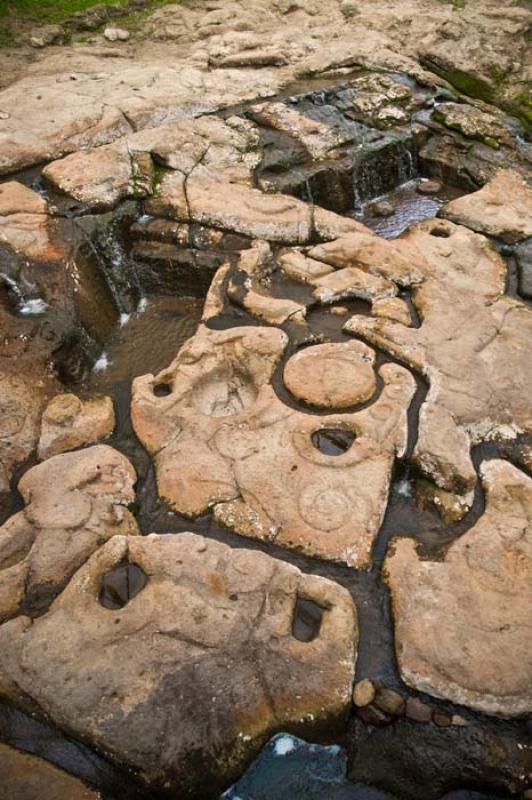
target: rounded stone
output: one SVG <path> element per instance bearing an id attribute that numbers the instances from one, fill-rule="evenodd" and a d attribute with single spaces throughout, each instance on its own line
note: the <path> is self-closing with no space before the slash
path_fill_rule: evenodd
<path id="1" fill-rule="evenodd" d="M 401 694 L 391 689 L 385 688 L 378 689 L 375 699 L 375 704 L 378 708 L 386 713 L 396 716 L 400 716 L 404 713 L 405 705 L 405 700 Z"/>
<path id="2" fill-rule="evenodd" d="M 424 195 L 432 195 L 436 194 L 442 190 L 442 183 L 436 180 L 427 180 L 419 183 L 417 187 L 417 192 Z"/>
<path id="3" fill-rule="evenodd" d="M 415 697 L 408 697 L 406 701 L 405 714 L 408 718 L 414 721 L 423 723 L 430 722 L 432 718 L 432 707 Z"/>
<path id="4" fill-rule="evenodd" d="M 73 394 L 68 393 L 66 394 L 58 395 L 50 401 L 44 413 L 44 417 L 47 422 L 59 425 L 63 425 L 72 422 L 82 409 L 82 404 L 79 398 Z"/>
<path id="5" fill-rule="evenodd" d="M 393 204 L 389 201 L 383 200 L 371 204 L 370 209 L 371 213 L 375 216 L 385 218 L 392 216 L 395 212 L 395 208 Z"/>
<path id="6" fill-rule="evenodd" d="M 375 699 L 376 690 L 372 681 L 368 679 L 363 679 L 355 684 L 353 695 L 353 701 L 355 705 L 360 708 L 368 705 Z"/>
<path id="7" fill-rule="evenodd" d="M 321 344 L 303 349 L 290 358 L 284 369 L 284 383 L 293 396 L 309 405 L 325 408 L 346 408 L 366 401 L 375 393 L 376 379 L 373 367 L 375 356 L 374 351 L 362 342 L 354 342 Z"/>

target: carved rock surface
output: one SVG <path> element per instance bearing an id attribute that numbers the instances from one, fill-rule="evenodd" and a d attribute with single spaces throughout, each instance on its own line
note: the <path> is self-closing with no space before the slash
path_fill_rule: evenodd
<path id="1" fill-rule="evenodd" d="M 23 374 L 15 374 L 13 369 L 0 369 L 0 499 L 8 494 L 10 482 L 14 469 L 28 458 L 36 446 L 39 434 L 39 421 L 42 408 L 45 402 L 45 393 L 36 376 L 27 376 Z"/>
<path id="2" fill-rule="evenodd" d="M 126 507 L 134 500 L 135 471 L 126 458 L 107 445 L 100 445 L 77 452 L 58 455 L 29 470 L 19 482 L 18 487 L 25 502 L 25 508 L 8 519 L 0 529 L 0 620 L 5 620 L 23 609 L 27 612 L 42 610 L 65 585 L 78 567 L 106 540 L 118 534 L 136 534 L 138 530 L 135 520 Z"/>
<path id="3" fill-rule="evenodd" d="M 369 566 L 371 549 L 384 515 L 394 456 L 405 452 L 407 429 L 406 412 L 416 384 L 408 371 L 391 363 L 378 370 L 384 384 L 378 400 L 363 410 L 352 414 L 318 416 L 299 412 L 280 402 L 270 381 L 288 340 L 280 329 L 245 327 L 221 331 L 202 329 L 182 348 L 172 365 L 157 376 L 149 375 L 135 379 L 133 387 L 132 418 L 136 434 L 154 456 L 159 492 L 179 512 L 194 517 L 213 507 L 215 518 L 243 535 L 269 541 L 316 556 L 362 567 Z M 319 450 L 320 431 L 340 429 L 350 439 L 344 448 L 331 455 Z M 171 392 L 157 397 L 157 387 L 164 384 Z"/>
<path id="4" fill-rule="evenodd" d="M 532 415 L 528 398 L 532 391 L 532 374 L 529 367 L 528 342 L 532 332 L 532 313 L 526 304 L 504 295 L 507 266 L 485 237 L 446 221 L 428 220 L 412 227 L 400 240 L 406 255 L 411 248 L 412 260 L 424 275 L 423 281 L 413 289 L 412 299 L 421 319 L 420 328 L 409 327 L 391 320 L 355 316 L 344 326 L 346 330 L 389 352 L 423 373 L 430 383 L 429 393 L 422 407 L 415 456 L 421 467 L 442 489 L 462 494 L 473 489 L 476 479 L 469 453 L 471 445 L 484 439 L 513 438 L 517 432 L 532 430 Z"/>
<path id="5" fill-rule="evenodd" d="M 94 443 L 111 435 L 115 424 L 115 418 L 112 400 L 108 397 L 97 397 L 82 401 L 75 395 L 70 393 L 55 396 L 44 410 L 41 422 L 41 432 L 38 447 L 38 458 L 43 460 L 63 452 Z"/>
<path id="6" fill-rule="evenodd" d="M 301 573 L 298 569 L 259 552 L 237 549 L 187 533 L 178 536 L 114 537 L 89 559 L 45 614 L 32 622 L 24 616 L 0 626 L 0 690 L 23 705 L 34 699 L 53 722 L 136 771 L 150 786 L 170 788 L 190 797 L 214 797 L 234 779 L 274 732 L 289 729 L 313 731 L 340 723 L 349 708 L 356 656 L 357 630 L 355 610 L 347 590 L 325 579 Z M 143 589 L 120 609 L 112 610 L 98 602 L 103 578 L 124 563 L 136 564 L 148 579 Z M 305 599 L 321 609 L 321 624 L 313 637 L 296 637 L 297 604 Z"/>
<path id="7" fill-rule="evenodd" d="M 375 357 L 374 351 L 362 342 L 355 341 L 344 343 L 334 343 L 318 345 L 301 350 L 289 359 L 284 369 L 284 383 L 294 396 L 308 404 L 323 408 L 339 409 L 351 406 L 369 400 L 376 388 L 376 376 L 373 368 Z"/>
<path id="8" fill-rule="evenodd" d="M 510 716 L 528 716 L 532 711 L 532 657 L 530 651 L 530 609 L 532 602 L 532 480 L 506 461 L 485 461 L 480 470 L 487 497 L 486 510 L 476 524 L 452 545 L 441 562 L 420 560 L 412 539 L 397 539 L 384 565 L 391 591 L 396 630 L 396 650 L 400 671 L 405 682 L 416 689 L 491 714 Z"/>
<path id="9" fill-rule="evenodd" d="M 441 209 L 440 214 L 448 219 L 484 234 L 499 237 L 508 242 L 513 243 L 524 240 L 532 236 L 532 189 L 520 174 L 511 170 L 503 170 L 479 191 L 459 198 L 450 202 Z"/>

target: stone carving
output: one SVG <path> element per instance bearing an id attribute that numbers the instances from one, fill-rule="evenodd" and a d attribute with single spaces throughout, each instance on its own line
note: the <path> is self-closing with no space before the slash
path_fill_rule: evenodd
<path id="1" fill-rule="evenodd" d="M 133 486 L 136 476 L 133 468 L 124 456 L 106 445 L 100 445 L 77 452 L 59 455 L 29 470 L 20 481 L 18 487 L 26 505 L 24 510 L 10 517 L 0 530 L 0 622 L 13 616 L 23 608 L 26 613 L 42 610 L 67 583 L 78 567 L 106 540 L 118 534 L 134 534 L 138 532 L 136 522 L 126 506 L 134 500 Z"/>
<path id="2" fill-rule="evenodd" d="M 79 570 L 45 615 L 33 621 L 23 616 L 0 626 L 0 692 L 25 705 L 35 699 L 50 719 L 72 735 L 80 737 L 137 772 L 147 784 L 196 797 L 214 796 L 234 779 L 274 732 L 296 728 L 311 732 L 340 722 L 350 706 L 357 646 L 356 612 L 347 590 L 326 579 L 301 573 L 298 569 L 259 552 L 235 548 L 188 533 L 177 536 L 113 537 Z M 133 563 L 148 577 L 143 589 L 120 609 L 111 610 L 98 602 L 103 580 L 118 564 Z M 312 636 L 297 637 L 298 602 L 311 602 L 322 618 Z"/>
<path id="3" fill-rule="evenodd" d="M 376 376 L 373 368 L 375 357 L 374 351 L 362 342 L 355 341 L 344 343 L 334 343 L 318 345 L 301 350 L 289 359 L 284 369 L 284 383 L 293 395 L 304 402 L 314 406 L 335 409 L 340 409 L 362 403 L 370 399 L 376 388 Z"/>
<path id="4" fill-rule="evenodd" d="M 321 416 L 303 413 L 285 405 L 277 396 L 270 382 L 288 341 L 286 335 L 278 329 L 245 327 L 218 332 L 202 328 L 181 350 L 172 365 L 157 376 L 147 375 L 133 381 L 132 417 L 136 433 L 155 458 L 159 493 L 179 512 L 194 517 L 213 507 L 215 518 L 244 535 L 269 541 L 313 555 L 361 567 L 369 566 L 371 549 L 384 513 L 394 457 L 405 451 L 407 431 L 406 412 L 416 384 L 408 371 L 393 364 L 385 364 L 378 371 L 384 387 L 375 402 L 363 410 L 352 414 Z M 329 429 L 340 429 L 355 439 L 345 453 L 326 455 L 313 444 L 314 436 Z M 157 396 L 159 386 L 166 387 L 165 396 Z"/>
<path id="5" fill-rule="evenodd" d="M 418 690 L 492 714 L 508 716 L 528 716 L 532 710 L 530 634 L 530 611 L 532 597 L 532 480 L 506 461 L 485 461 L 481 468 L 482 481 L 487 495 L 486 510 L 476 524 L 450 547 L 443 561 L 434 562 L 419 559 L 412 539 L 397 539 L 386 561 L 385 568 L 391 590 L 396 629 L 396 650 L 399 665 L 404 681 Z"/>

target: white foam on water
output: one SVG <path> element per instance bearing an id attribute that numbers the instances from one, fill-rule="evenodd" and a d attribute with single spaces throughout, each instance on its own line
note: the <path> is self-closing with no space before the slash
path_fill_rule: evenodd
<path id="1" fill-rule="evenodd" d="M 122 313 L 120 316 L 119 322 L 121 327 L 125 326 L 129 321 L 132 314 Z"/>
<path id="2" fill-rule="evenodd" d="M 101 372 L 105 371 L 108 367 L 110 362 L 106 353 L 102 351 L 102 353 L 98 359 L 95 363 L 93 367 L 93 372 Z"/>
<path id="3" fill-rule="evenodd" d="M 26 301 L 19 309 L 19 314 L 26 316 L 38 315 L 42 314 L 47 310 L 49 306 L 45 301 L 40 298 L 35 298 Z"/>
<path id="4" fill-rule="evenodd" d="M 411 484 L 408 480 L 404 479 L 397 484 L 396 490 L 398 495 L 402 497 L 412 497 L 412 488 Z"/>
<path id="5" fill-rule="evenodd" d="M 274 752 L 276 756 L 284 756 L 296 749 L 296 744 L 292 737 L 285 735 L 280 735 L 275 741 L 274 748 Z"/>

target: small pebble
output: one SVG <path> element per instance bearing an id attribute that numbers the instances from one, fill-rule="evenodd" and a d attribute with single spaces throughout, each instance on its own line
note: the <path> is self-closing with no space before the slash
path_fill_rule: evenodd
<path id="1" fill-rule="evenodd" d="M 349 309 L 344 306 L 331 306 L 329 310 L 331 314 L 341 316 L 343 316 L 349 313 Z"/>
<path id="2" fill-rule="evenodd" d="M 420 182 L 417 186 L 417 192 L 421 194 L 428 195 L 432 195 L 436 194 L 442 190 L 442 183 L 438 181 L 434 180 L 427 180 Z"/>
<path id="3" fill-rule="evenodd" d="M 355 684 L 353 695 L 353 701 L 356 706 L 360 708 L 369 705 L 375 697 L 376 691 L 375 687 L 371 680 L 367 679 L 363 679 Z"/>
<path id="4" fill-rule="evenodd" d="M 357 715 L 366 724 L 374 726 L 382 726 L 390 724 L 393 718 L 371 704 L 357 709 Z"/>
<path id="5" fill-rule="evenodd" d="M 130 32 L 124 29 L 111 27 L 107 27 L 104 32 L 104 36 L 107 40 L 112 42 L 119 41 L 127 41 L 130 37 Z"/>
<path id="6" fill-rule="evenodd" d="M 436 711 L 433 715 L 433 719 L 434 723 L 440 727 L 447 727 L 452 725 L 452 717 L 445 713 Z"/>
<path id="7" fill-rule="evenodd" d="M 382 688 L 377 691 L 375 699 L 375 705 L 381 710 L 389 714 L 396 716 L 400 716 L 404 713 L 405 705 L 405 701 L 401 694 L 391 689 L 386 688 Z"/>
<path id="8" fill-rule="evenodd" d="M 4 111 L 0 111 L 0 120 L 6 120 L 10 118 L 10 114 L 9 113 Z"/>
<path id="9" fill-rule="evenodd" d="M 460 715 L 453 715 L 451 721 L 451 725 L 456 726 L 465 727 L 469 725 L 469 721 Z"/>
<path id="10" fill-rule="evenodd" d="M 432 708 L 415 697 L 408 697 L 406 701 L 405 713 L 408 718 L 418 722 L 423 722 L 423 723 L 431 721 L 432 717 Z"/>
<path id="11" fill-rule="evenodd" d="M 395 212 L 395 209 L 392 203 L 388 201 L 379 201 L 371 204 L 370 209 L 371 213 L 375 216 L 384 218 L 392 216 Z"/>
<path id="12" fill-rule="evenodd" d="M 350 0 L 343 0 L 340 5 L 341 12 L 344 16 L 348 18 L 356 15 L 360 13 L 358 5 Z"/>

